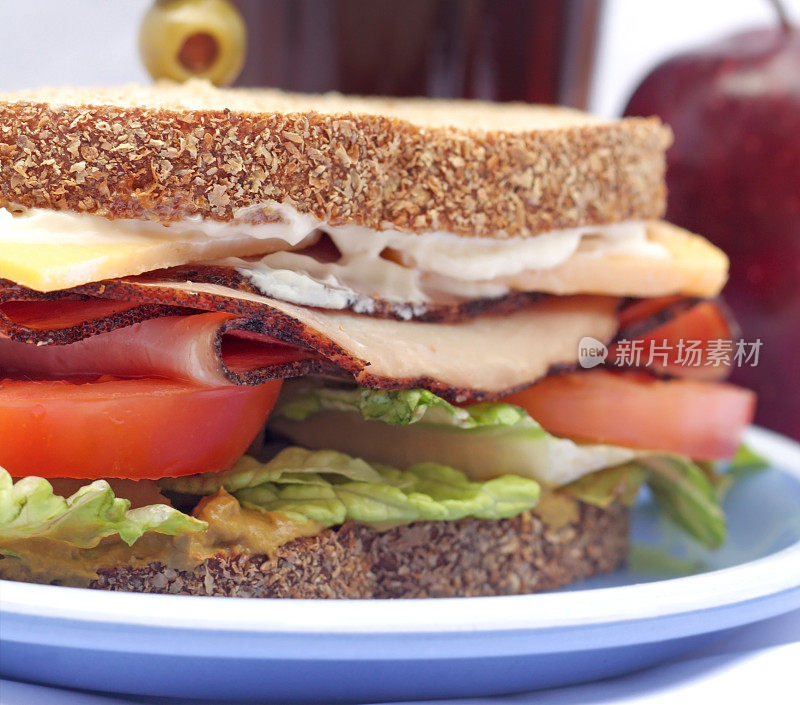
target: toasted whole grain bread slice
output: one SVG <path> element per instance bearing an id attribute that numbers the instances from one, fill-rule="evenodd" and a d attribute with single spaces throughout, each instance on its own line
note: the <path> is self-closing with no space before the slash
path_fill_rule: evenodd
<path id="1" fill-rule="evenodd" d="M 298 95 L 269 90 L 222 90 L 197 83 L 101 89 L 51 89 L 0 95 L 0 204 L 84 211 L 114 218 L 157 218 L 169 222 L 192 214 L 223 221 L 235 218 L 238 210 L 270 202 L 287 203 L 332 224 L 352 224 L 422 233 L 437 230 L 482 237 L 527 236 L 563 228 L 661 217 L 665 207 L 665 152 L 672 134 L 657 118 L 606 121 L 567 108 L 445 100 L 357 98 L 334 95 Z M 272 218 L 267 207 L 248 214 L 248 219 Z"/>
<path id="2" fill-rule="evenodd" d="M 412 598 L 478 596 L 530 593 L 552 589 L 615 569 L 625 558 L 628 548 L 629 509 L 615 502 L 607 510 L 581 503 L 579 519 L 557 529 L 550 529 L 536 516 L 527 512 L 511 519 L 495 520 L 466 519 L 454 522 L 423 522 L 379 532 L 362 525 L 350 524 L 323 532 L 315 537 L 297 539 L 281 547 L 273 557 L 242 555 L 210 558 L 193 571 L 177 571 L 157 562 L 143 568 L 123 567 L 104 569 L 90 587 L 111 590 L 169 594 L 293 598 Z"/>

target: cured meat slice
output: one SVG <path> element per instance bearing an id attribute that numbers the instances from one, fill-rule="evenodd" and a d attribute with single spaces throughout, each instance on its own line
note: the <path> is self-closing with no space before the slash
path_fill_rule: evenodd
<path id="1" fill-rule="evenodd" d="M 229 313 L 209 313 L 183 316 L 169 316 L 151 319 L 64 345 L 32 345 L 7 339 L 0 339 L 0 367 L 4 374 L 15 376 L 58 378 L 91 375 L 110 375 L 120 377 L 159 377 L 188 381 L 207 386 L 216 386 L 262 380 L 268 377 L 284 376 L 295 363 L 315 358 L 314 353 L 299 347 L 285 344 L 268 337 L 239 329 L 248 322 Z"/>
<path id="2" fill-rule="evenodd" d="M 188 282 L 118 280 L 83 287 L 63 294 L 138 303 L 134 313 L 142 320 L 163 317 L 162 311 L 188 310 L 221 312 L 235 316 L 224 323 L 223 329 L 240 331 L 228 346 L 234 367 L 222 372 L 232 381 L 253 383 L 263 379 L 315 373 L 344 373 L 362 386 L 381 388 L 422 386 L 455 401 L 492 398 L 530 384 L 553 371 L 574 365 L 578 356 L 578 343 L 584 335 L 608 342 L 617 330 L 617 299 L 606 297 L 549 297 L 509 313 L 484 315 L 464 321 L 437 323 L 383 319 L 297 306 L 216 284 Z M 7 335 L 27 342 L 68 343 L 92 337 L 92 326 L 75 325 L 55 331 L 8 324 L 8 315 L 0 323 Z M 301 351 L 293 361 L 273 361 L 253 370 L 254 354 L 272 355 L 276 350 L 243 344 L 247 341 L 287 344 Z M 32 293 L 8 287 L 3 293 L 7 302 L 32 297 Z M 214 350 L 224 359 L 225 349 L 219 337 Z M 177 344 L 162 330 L 162 344 Z M 103 322 L 93 323 L 94 329 L 108 329 Z"/>

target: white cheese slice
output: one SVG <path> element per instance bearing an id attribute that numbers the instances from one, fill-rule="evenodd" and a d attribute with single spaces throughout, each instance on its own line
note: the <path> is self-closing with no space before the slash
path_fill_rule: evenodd
<path id="1" fill-rule="evenodd" d="M 184 264 L 219 261 L 240 271 L 264 294 L 304 305 L 346 309 L 355 299 L 366 313 L 374 297 L 399 305 L 420 306 L 445 299 L 467 300 L 498 297 L 515 291 L 630 296 L 655 296 L 679 293 L 692 296 L 715 296 L 727 279 L 726 256 L 701 238 L 664 223 L 629 222 L 556 231 L 528 237 L 469 238 L 441 231 L 417 235 L 350 225 L 328 225 L 285 204 L 269 204 L 269 215 L 245 208 L 233 222 L 208 221 L 197 217 L 169 224 L 144 220 L 111 220 L 95 215 L 39 209 L 13 214 L 0 208 L 0 277 L 40 291 L 52 291 Z M 342 255 L 337 262 L 323 264 L 301 254 L 284 252 L 313 242 L 321 231 L 328 233 Z M 241 259 L 262 254 L 260 261 Z"/>

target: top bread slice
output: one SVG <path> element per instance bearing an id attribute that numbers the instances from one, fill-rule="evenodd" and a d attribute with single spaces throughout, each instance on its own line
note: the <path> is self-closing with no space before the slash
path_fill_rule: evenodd
<path id="1" fill-rule="evenodd" d="M 607 121 L 567 108 L 461 101 L 345 97 L 337 94 L 303 95 L 256 89 L 216 89 L 205 83 L 100 89 L 49 89 L 0 95 L 0 204 L 91 212 L 111 218 L 155 218 L 166 222 L 194 215 L 223 221 L 245 217 L 249 220 L 272 219 L 269 204 L 286 203 L 331 224 L 351 224 L 421 233 L 437 230 L 478 237 L 526 236 L 571 227 L 660 218 L 665 208 L 665 153 L 672 133 L 656 117 Z"/>

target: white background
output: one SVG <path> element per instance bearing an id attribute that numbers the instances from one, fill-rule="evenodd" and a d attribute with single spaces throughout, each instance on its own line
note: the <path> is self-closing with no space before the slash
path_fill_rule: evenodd
<path id="1" fill-rule="evenodd" d="M 92 85 L 148 81 L 137 55 L 136 38 L 140 18 L 152 0 L 0 0 L 0 90 L 5 90 L 55 84 Z M 607 116 L 616 115 L 622 108 L 639 79 L 659 60 L 675 52 L 740 29 L 773 22 L 774 13 L 767 0 L 606 0 L 606 13 L 602 32 L 592 108 Z M 800 0 L 784 0 L 794 18 L 800 23 Z"/>

